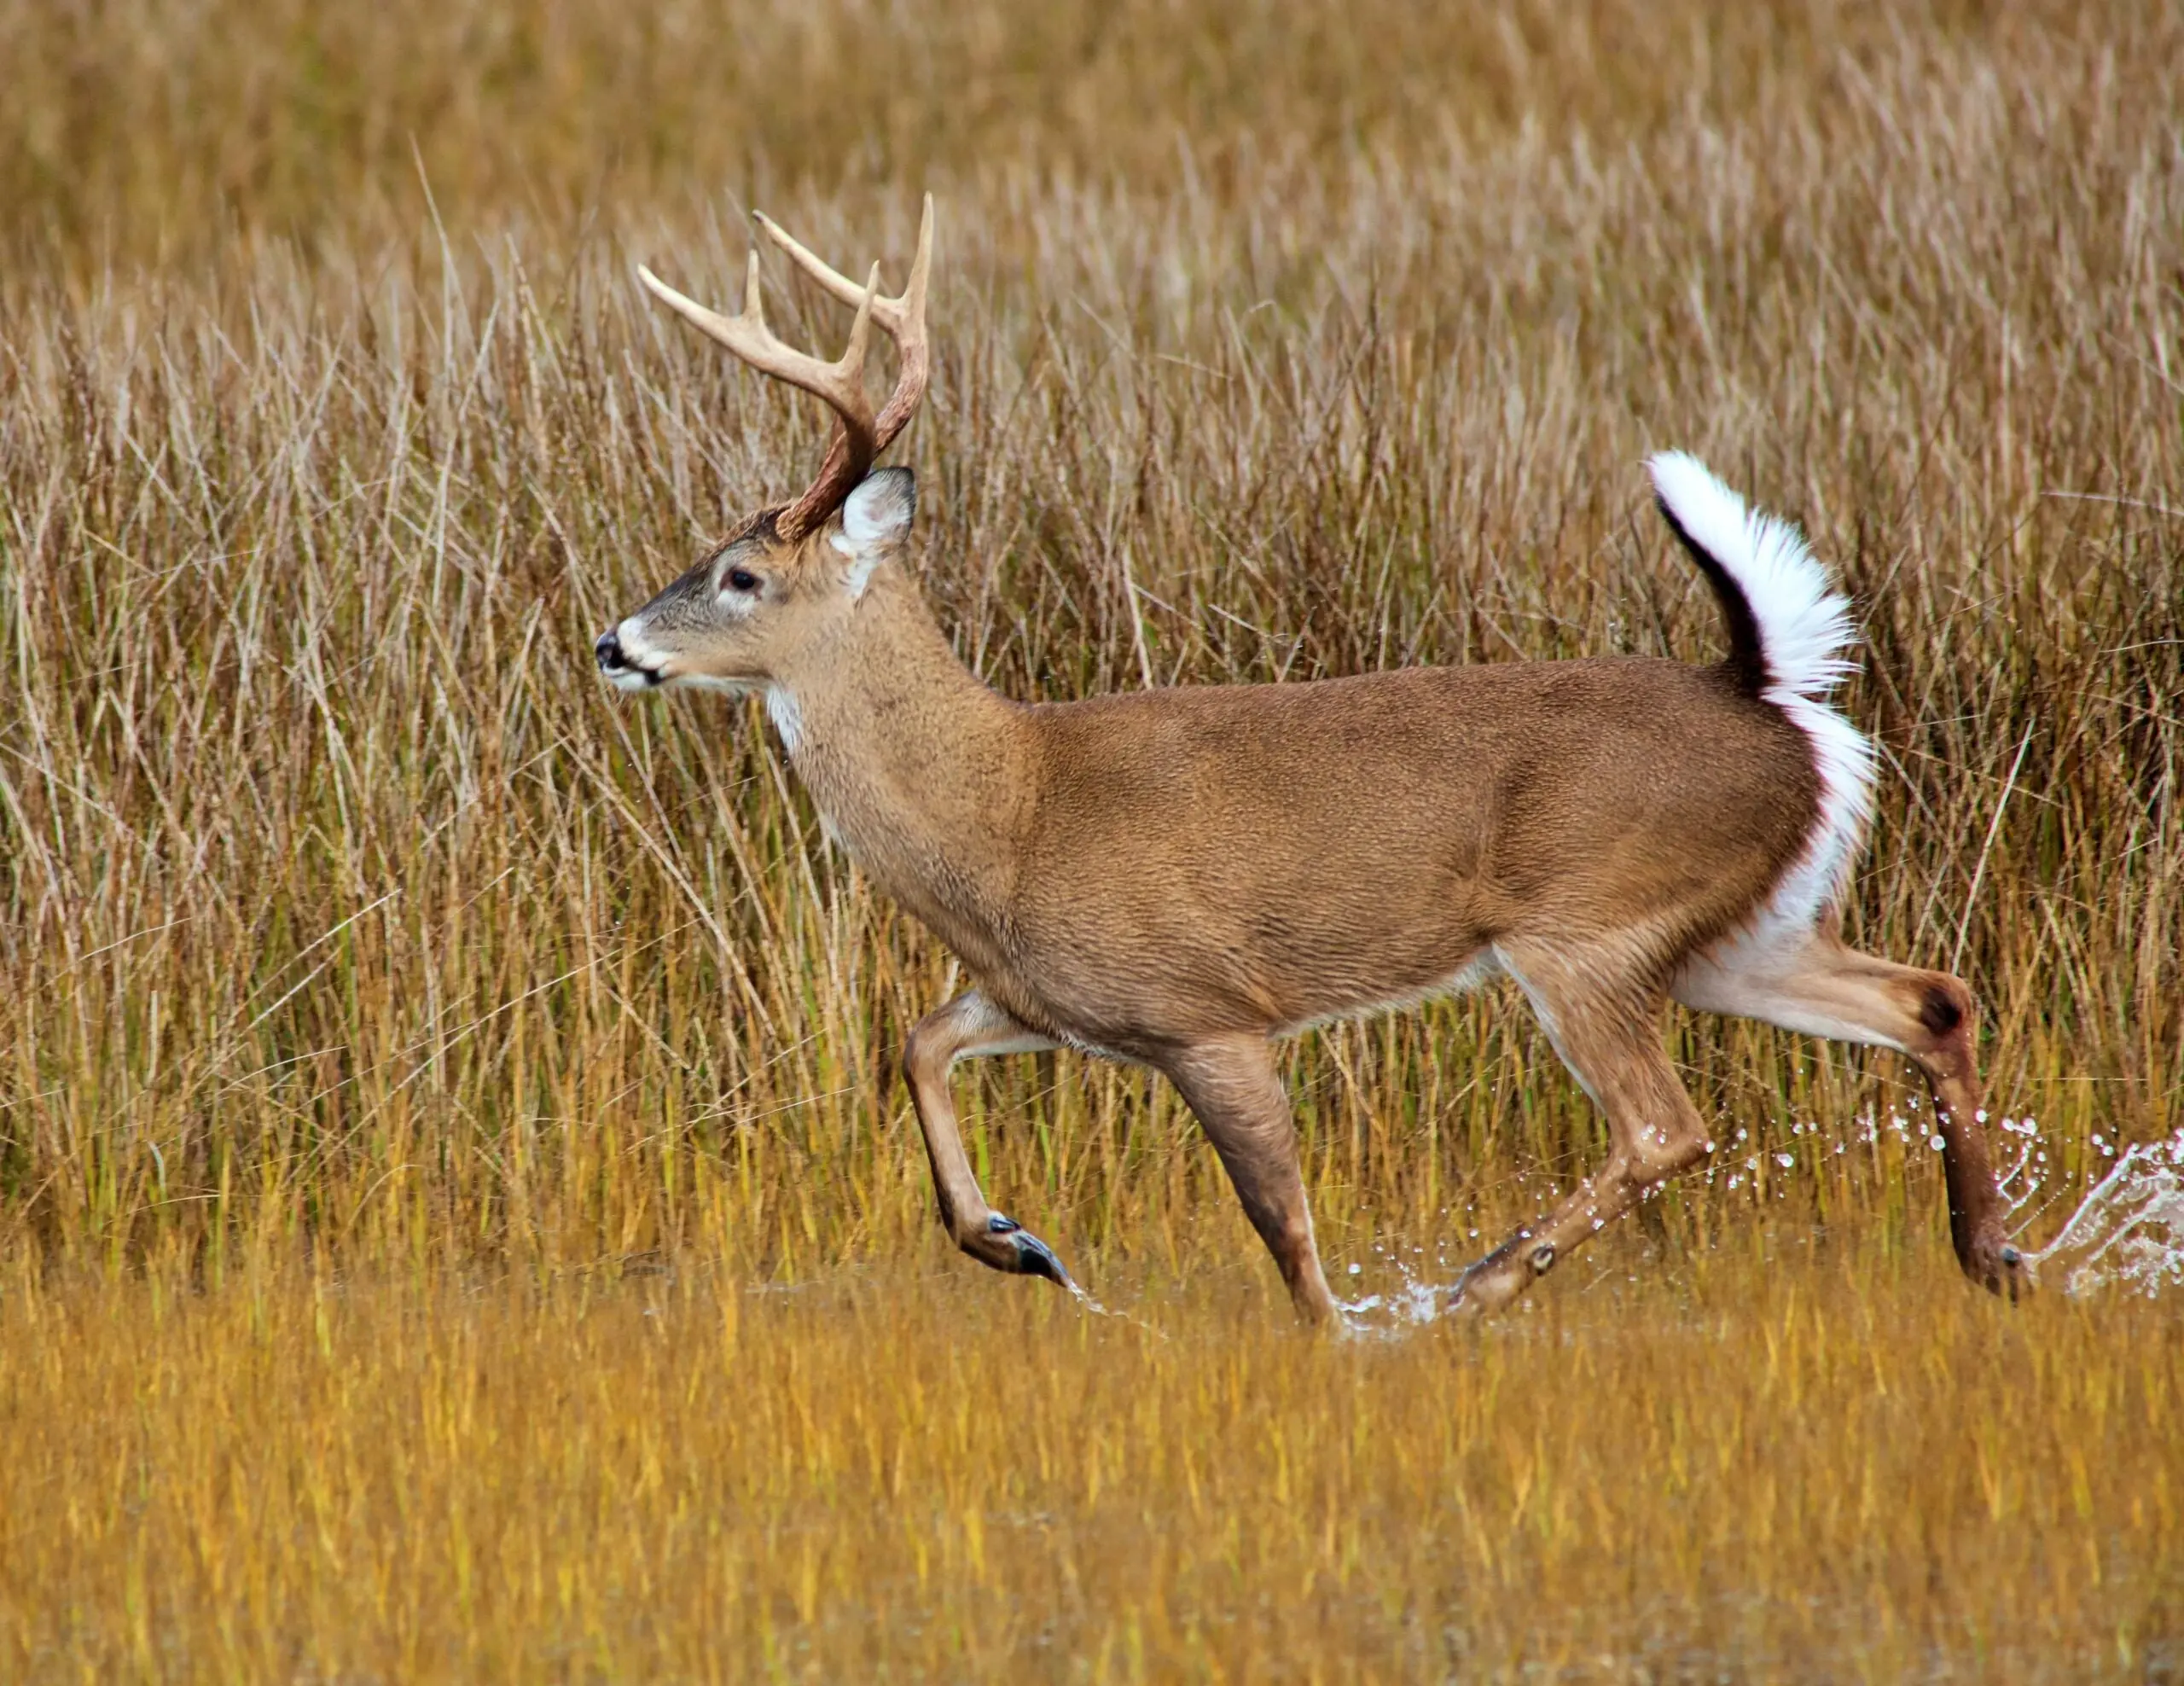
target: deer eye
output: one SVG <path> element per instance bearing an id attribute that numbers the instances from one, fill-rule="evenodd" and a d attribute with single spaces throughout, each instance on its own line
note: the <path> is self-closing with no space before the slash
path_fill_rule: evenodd
<path id="1" fill-rule="evenodd" d="M 746 593 L 757 590 L 761 584 L 760 578 L 747 569 L 738 567 L 730 569 L 726 575 L 726 584 L 735 590 Z"/>

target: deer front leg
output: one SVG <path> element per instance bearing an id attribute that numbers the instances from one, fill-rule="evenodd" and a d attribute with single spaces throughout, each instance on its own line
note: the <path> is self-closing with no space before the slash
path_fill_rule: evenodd
<path id="1" fill-rule="evenodd" d="M 1192 1046 L 1165 1067 L 1217 1150 L 1251 1222 L 1275 1258 L 1300 1318 L 1316 1325 L 1336 1320 L 1339 1311 L 1322 1271 L 1299 1170 L 1295 1131 L 1291 1108 L 1264 1038 L 1241 1036 Z"/>
<path id="2" fill-rule="evenodd" d="M 1039 1276 L 1066 1287 L 1073 1286 L 1066 1270 L 1047 1244 L 988 1205 L 976 1182 L 961 1143 L 948 1078 L 956 1061 L 971 1055 L 1045 1051 L 1058 1045 L 1053 1039 L 1031 1030 L 975 990 L 964 993 L 918 1022 L 905 1044 L 903 1067 L 926 1148 L 942 1222 L 961 1251 L 1004 1273 Z"/>

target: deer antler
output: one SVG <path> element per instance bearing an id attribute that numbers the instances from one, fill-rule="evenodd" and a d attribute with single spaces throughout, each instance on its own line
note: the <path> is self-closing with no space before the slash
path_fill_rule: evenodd
<path id="1" fill-rule="evenodd" d="M 863 308 L 868 299 L 873 318 L 896 344 L 900 362 L 897 387 L 877 417 L 875 453 L 885 451 L 915 413 L 925 395 L 931 369 L 925 315 L 934 217 L 932 194 L 924 197 L 918 241 L 909 282 L 903 294 L 892 299 L 876 295 L 876 270 L 874 287 L 863 288 L 824 262 L 763 213 L 753 212 L 758 225 L 807 276 L 841 302 Z"/>
<path id="2" fill-rule="evenodd" d="M 924 318 L 932 224 L 932 201 L 925 198 L 918 247 L 905 293 L 891 299 L 879 294 L 880 266 L 875 263 L 863 287 L 832 269 L 761 214 L 755 218 L 762 230 L 830 294 L 857 308 L 848 345 L 840 358 L 829 363 L 787 346 L 775 336 L 764 320 L 758 251 L 748 257 L 745 306 L 736 317 L 724 317 L 692 300 L 640 265 L 640 279 L 657 298 L 756 370 L 821 398 L 835 411 L 836 425 L 819 473 L 805 491 L 776 517 L 775 531 L 791 542 L 815 528 L 839 507 L 915 413 L 928 384 L 930 360 Z M 875 417 L 863 382 L 870 323 L 876 321 L 897 346 L 900 364 L 896 389 Z"/>

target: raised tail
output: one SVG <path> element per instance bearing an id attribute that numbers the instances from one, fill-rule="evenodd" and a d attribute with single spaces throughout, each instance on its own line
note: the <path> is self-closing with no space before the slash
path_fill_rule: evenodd
<path id="1" fill-rule="evenodd" d="M 1722 604 L 1730 637 L 1729 668 L 1754 697 L 1776 687 L 1815 700 L 1824 698 L 1854 666 L 1843 654 L 1856 640 L 1847 598 L 1832 590 L 1830 581 L 1795 526 L 1748 508 L 1741 497 L 1712 474 L 1695 456 L 1665 451 L 1651 457 L 1648 466 L 1661 515 L 1707 579 Z"/>
<path id="2" fill-rule="evenodd" d="M 1829 701 L 1830 694 L 1855 666 L 1846 656 L 1856 638 L 1848 599 L 1837 591 L 1795 526 L 1753 509 L 1692 455 L 1664 451 L 1648 461 L 1658 505 L 1668 525 L 1707 579 L 1722 606 L 1731 643 L 1727 669 L 1748 695 L 1781 709 L 1809 741 L 1821 788 L 1820 811 L 1807 849 L 1778 886 L 1769 914 L 1804 927 L 1841 898 L 1864 834 L 1872 805 L 1874 756 L 1870 743 Z"/>

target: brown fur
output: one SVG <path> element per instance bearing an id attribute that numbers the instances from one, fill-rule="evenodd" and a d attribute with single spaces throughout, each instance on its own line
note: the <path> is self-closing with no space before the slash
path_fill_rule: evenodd
<path id="1" fill-rule="evenodd" d="M 595 646 L 602 671 L 629 689 L 683 683 L 762 690 L 826 819 L 863 869 L 961 956 L 979 985 L 920 1021 L 903 1055 L 945 1224 L 961 1248 L 996 1268 L 1068 1280 L 1049 1248 L 987 1205 L 962 1148 L 946 1078 L 957 1058 L 1074 1044 L 1164 1071 L 1199 1117 L 1303 1315 L 1324 1321 L 1338 1312 L 1318 1260 L 1271 1040 L 1309 1024 L 1403 1003 L 1498 969 L 1518 980 L 1565 1063 L 1607 1113 L 1609 1160 L 1538 1226 L 1524 1229 L 1467 1273 L 1459 1303 L 1496 1308 L 1711 1145 L 1659 1045 L 1666 999 L 1904 1049 L 1933 1084 L 1945 1146 L 1953 1237 L 1966 1270 L 1996 1289 L 2021 1281 L 1979 1127 L 1967 993 L 1955 980 L 1850 953 L 1826 928 L 1785 933 L 1769 901 L 1820 823 L 1823 789 L 1812 743 L 1766 694 L 1769 661 L 1754 604 L 1661 496 L 1661 512 L 1717 593 L 1729 631 L 1729 658 L 1712 669 L 1635 659 L 1404 670 L 1307 684 L 1163 689 L 1035 707 L 997 697 L 956 660 L 901 564 L 915 497 L 904 470 L 853 477 L 915 412 L 928 371 L 923 311 L 933 218 L 927 196 L 910 286 L 893 300 L 848 280 L 762 218 L 766 233 L 826 290 L 860 312 L 849 352 L 833 366 L 787 350 L 763 327 L 754 254 L 741 317 L 723 318 L 642 272 L 653 293 L 745 361 L 828 399 L 839 420 L 820 479 L 784 515 L 764 510 Z M 861 388 L 863 330 L 869 317 L 897 342 L 897 393 L 875 419 Z"/>
<path id="2" fill-rule="evenodd" d="M 833 828 L 864 870 L 961 956 L 978 987 L 919 1024 L 903 1066 L 926 1137 L 943 1219 L 962 1249 L 997 1269 L 1061 1276 L 1050 1252 L 986 1204 L 958 1139 L 946 1073 L 958 1057 L 1072 1044 L 1161 1069 L 1197 1113 L 1304 1316 L 1335 1311 L 1317 1259 L 1270 1041 L 1303 1026 L 1420 998 L 1490 956 L 1517 973 L 1565 1059 L 1610 1116 L 1610 1160 L 1548 1218 L 1515 1235 L 1467 1276 L 1462 1303 L 1487 1309 L 1507 1300 L 1711 1145 L 1658 1040 L 1667 996 L 1905 1049 L 1932 1077 L 1949 1143 L 1953 1233 L 1967 1270 L 1992 1287 L 2017 1284 L 1975 1114 L 1968 997 L 1956 980 L 1851 954 L 1817 931 L 1803 958 L 1760 979 L 1716 963 L 1799 852 L 1816 817 L 1820 785 L 1807 740 L 1728 669 L 1637 658 L 1404 670 L 1308 684 L 1170 689 L 1028 707 L 995 695 L 957 661 L 891 541 L 880 555 L 845 555 L 839 523 L 798 546 L 756 531 L 735 546 L 735 561 L 766 575 L 756 608 L 737 619 L 717 608 L 723 552 L 622 625 L 669 678 L 767 686 L 795 701 L 793 760 Z"/>

